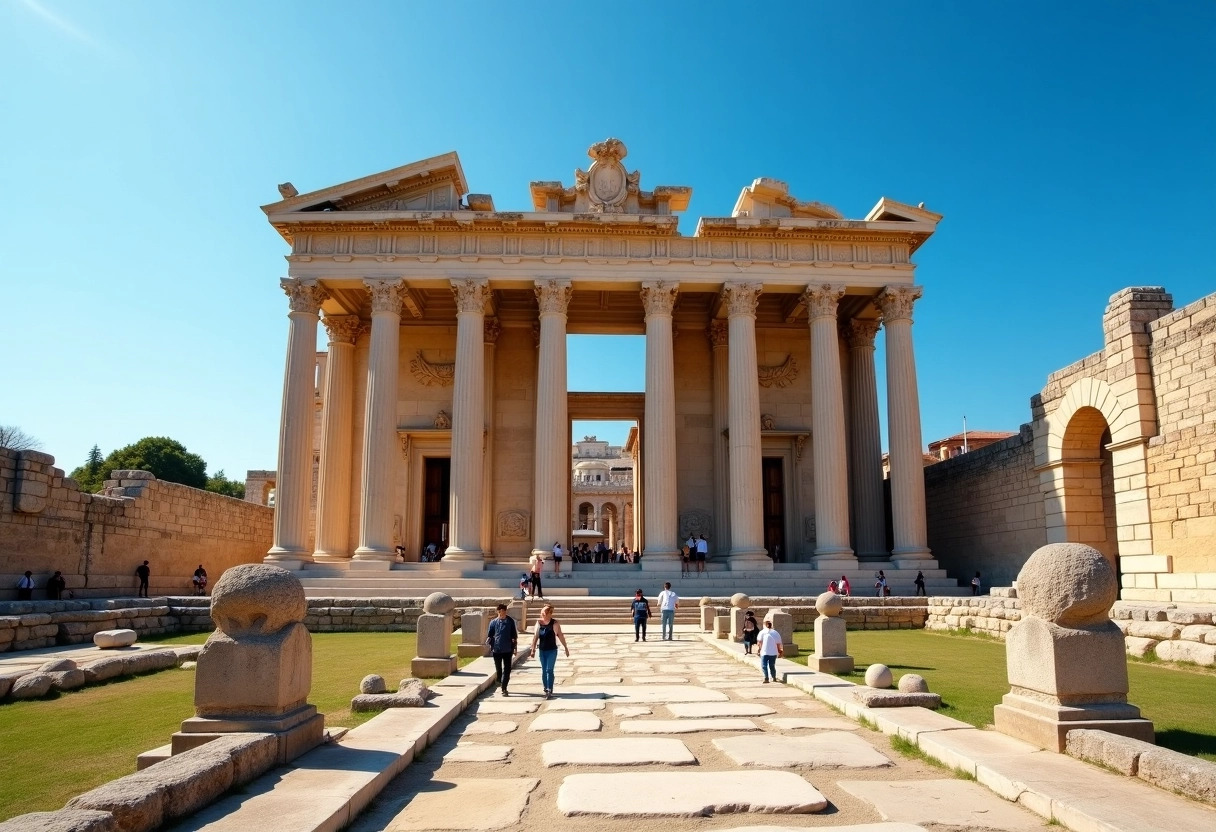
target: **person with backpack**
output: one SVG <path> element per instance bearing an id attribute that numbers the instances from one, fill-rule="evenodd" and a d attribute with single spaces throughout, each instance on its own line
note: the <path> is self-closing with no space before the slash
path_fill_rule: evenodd
<path id="1" fill-rule="evenodd" d="M 757 641 L 759 628 L 753 611 L 747 610 L 742 626 L 742 633 L 743 645 L 745 649 L 745 654 L 750 655 Z"/>
<path id="2" fill-rule="evenodd" d="M 635 591 L 635 596 L 631 603 L 631 611 L 635 632 L 635 643 L 639 640 L 646 641 L 647 620 L 651 615 L 648 601 L 643 595 L 643 590 L 639 588 Z"/>

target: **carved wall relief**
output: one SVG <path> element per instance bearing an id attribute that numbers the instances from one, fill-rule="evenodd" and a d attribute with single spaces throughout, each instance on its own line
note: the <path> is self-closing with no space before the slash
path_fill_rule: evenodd
<path id="1" fill-rule="evenodd" d="M 680 542 L 682 543 L 686 540 L 688 535 L 699 536 L 703 533 L 708 539 L 712 534 L 713 530 L 712 515 L 704 510 L 694 509 L 679 514 L 679 528 Z"/>
<path id="2" fill-rule="evenodd" d="M 497 522 L 496 537 L 501 540 L 529 540 L 530 526 L 528 512 L 522 510 L 514 509 L 498 513 Z"/>
<path id="3" fill-rule="evenodd" d="M 410 371 L 417 381 L 426 386 L 451 387 L 454 382 L 455 363 L 444 363 L 430 362 L 425 359 L 420 349 L 415 358 L 410 360 Z"/>
<path id="4" fill-rule="evenodd" d="M 785 362 L 779 365 L 758 367 L 759 379 L 759 386 L 766 388 L 784 388 L 793 384 L 798 375 L 798 367 L 796 359 L 790 353 Z"/>

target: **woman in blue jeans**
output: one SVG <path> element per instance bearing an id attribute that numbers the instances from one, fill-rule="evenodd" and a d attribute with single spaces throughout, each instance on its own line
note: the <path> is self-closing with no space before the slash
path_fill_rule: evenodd
<path id="1" fill-rule="evenodd" d="M 642 589 L 636 589 L 635 597 L 631 603 L 631 609 L 635 631 L 635 642 L 639 640 L 639 636 L 642 641 L 646 641 L 647 620 L 651 616 L 648 600 L 644 598 Z"/>
<path id="2" fill-rule="evenodd" d="M 536 655 L 539 645 L 539 658 L 542 670 L 542 683 L 544 690 L 544 699 L 552 698 L 554 684 L 554 671 L 557 655 L 557 646 L 559 641 L 565 650 L 565 654 L 568 658 L 570 653 L 559 623 L 552 616 L 554 606 L 547 603 L 543 608 L 535 627 L 531 650 L 532 655 Z"/>

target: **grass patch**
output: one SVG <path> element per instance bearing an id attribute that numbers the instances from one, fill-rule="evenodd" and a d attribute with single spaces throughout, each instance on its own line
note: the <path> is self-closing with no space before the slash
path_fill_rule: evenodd
<path id="1" fill-rule="evenodd" d="M 892 749 L 906 758 L 920 761 L 934 767 L 948 771 L 959 779 L 974 781 L 976 778 L 970 773 L 960 768 L 951 768 L 927 753 L 912 741 L 898 735 L 891 735 L 890 740 Z"/>
<path id="2" fill-rule="evenodd" d="M 943 695 L 942 713 L 981 728 L 992 724 L 993 708 L 1008 691 L 1004 642 L 962 635 L 919 630 L 891 630 L 883 631 L 849 631 L 847 643 L 859 669 L 843 677 L 863 684 L 865 668 L 874 662 L 888 664 L 896 678 L 907 672 L 925 675 L 931 690 Z M 1177 667 L 1156 663 L 1129 661 L 1130 701 L 1140 708 L 1144 717 L 1153 721 L 1158 745 L 1216 762 L 1216 711 L 1210 703 L 1216 702 L 1216 673 L 1205 668 Z M 813 652 L 813 632 L 796 632 L 795 642 L 805 653 Z"/>
<path id="3" fill-rule="evenodd" d="M 26 812 L 58 810 L 72 797 L 118 777 L 135 772 L 135 755 L 167 743 L 184 718 L 192 716 L 195 673 L 189 670 L 171 669 L 149 674 L 112 680 L 105 684 L 86 687 L 43 700 L 15 701 L 0 706 L 0 821 Z M 353 727 L 366 721 L 376 714 L 351 714 L 348 704 L 363 676 L 373 672 L 383 676 L 391 691 L 409 672 L 410 662 L 416 651 L 415 633 L 313 633 L 313 682 L 309 699 L 326 717 L 326 725 Z M 202 644 L 208 633 L 145 639 L 167 645 Z M 453 637 L 452 651 L 460 639 Z"/>

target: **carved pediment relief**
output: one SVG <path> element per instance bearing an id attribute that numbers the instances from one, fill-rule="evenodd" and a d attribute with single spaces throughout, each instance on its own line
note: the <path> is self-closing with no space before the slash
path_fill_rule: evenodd
<path id="1" fill-rule="evenodd" d="M 629 154 L 625 144 L 620 139 L 610 138 L 592 145 L 587 152 L 593 162 L 586 171 L 575 169 L 575 186 L 567 188 L 557 181 L 537 181 L 530 184 L 535 210 L 540 212 L 606 214 L 666 214 L 687 209 L 692 189 L 684 186 L 660 186 L 649 192 L 640 190 L 640 171 L 629 172 L 621 161 Z"/>

